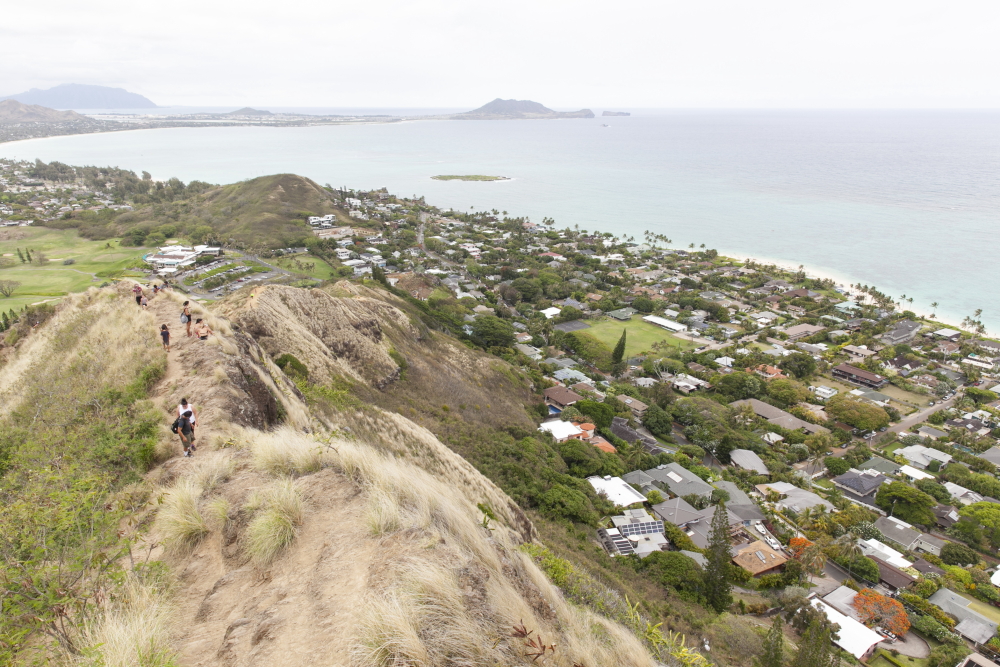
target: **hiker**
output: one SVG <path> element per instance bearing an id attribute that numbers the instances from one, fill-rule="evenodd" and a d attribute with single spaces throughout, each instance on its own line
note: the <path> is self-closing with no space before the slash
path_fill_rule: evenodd
<path id="1" fill-rule="evenodd" d="M 161 324 L 160 335 L 162 339 L 164 351 L 170 352 L 170 333 L 167 324 Z"/>
<path id="2" fill-rule="evenodd" d="M 135 284 L 132 289 L 133 294 L 134 294 L 137 306 L 141 306 L 141 301 L 143 294 L 143 290 L 140 284 Z"/>
<path id="3" fill-rule="evenodd" d="M 195 326 L 195 336 L 201 340 L 207 340 L 209 335 L 215 334 L 214 333 L 207 323 L 203 322 L 202 318 L 197 318 Z"/>
<path id="4" fill-rule="evenodd" d="M 154 297 L 159 293 L 160 289 L 159 285 L 154 283 L 153 286 L 153 295 Z"/>
<path id="5" fill-rule="evenodd" d="M 196 451 L 194 430 L 189 418 L 194 414 L 190 411 L 186 411 L 174 421 L 171 427 L 171 431 L 179 435 L 184 452 L 184 456 L 191 457 L 193 452 Z"/>
<path id="6" fill-rule="evenodd" d="M 180 318 L 181 323 L 186 324 L 186 332 L 188 337 L 192 336 L 191 325 L 191 313 L 189 305 L 189 301 L 183 301 L 183 309 Z"/>
<path id="7" fill-rule="evenodd" d="M 188 402 L 186 398 L 182 398 L 178 407 L 178 416 L 184 416 L 186 412 L 189 416 L 189 420 L 193 434 L 197 424 L 197 413 L 194 406 Z"/>
<path id="8" fill-rule="evenodd" d="M 147 298 L 144 293 L 141 298 L 140 305 L 143 310 L 146 310 L 148 307 L 148 298 Z"/>
<path id="9" fill-rule="evenodd" d="M 161 291 L 164 291 L 169 288 L 169 284 L 167 280 L 165 279 L 164 279 L 161 287 Z"/>

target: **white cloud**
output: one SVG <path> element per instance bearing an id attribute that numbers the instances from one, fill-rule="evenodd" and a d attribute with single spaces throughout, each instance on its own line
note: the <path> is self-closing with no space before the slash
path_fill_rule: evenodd
<path id="1" fill-rule="evenodd" d="M 995 77 L 1000 51 L 995 46 L 1000 7 L 997 3 L 948 3 L 913 1 L 814 3 L 717 0 L 713 2 L 644 1 L 628 3 L 553 0 L 509 0 L 499 3 L 446 0 L 303 1 L 286 3 L 181 0 L 170 4 L 53 0 L 47 3 L 7 3 L 0 35 L 6 51 L 0 69 L 5 94 L 68 82 L 121 86 L 146 95 L 160 104 L 326 106 L 477 106 L 497 96 L 537 100 L 554 107 L 1000 107 L 1000 88 Z"/>

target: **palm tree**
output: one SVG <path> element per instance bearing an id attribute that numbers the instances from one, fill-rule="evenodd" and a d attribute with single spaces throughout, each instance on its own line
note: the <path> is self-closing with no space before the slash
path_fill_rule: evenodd
<path id="1" fill-rule="evenodd" d="M 935 301 L 930 304 L 933 312 L 930 316 L 931 320 L 932 319 L 936 318 L 936 310 L 939 306 L 938 302 Z"/>
<path id="2" fill-rule="evenodd" d="M 799 559 L 806 571 L 811 574 L 818 575 L 823 572 L 827 558 L 820 545 L 815 543 L 804 549 Z"/>
<path id="3" fill-rule="evenodd" d="M 857 538 L 853 533 L 849 532 L 836 539 L 833 543 L 833 550 L 836 555 L 847 560 L 852 561 L 861 556 L 862 554 L 861 550 L 857 543 Z"/>

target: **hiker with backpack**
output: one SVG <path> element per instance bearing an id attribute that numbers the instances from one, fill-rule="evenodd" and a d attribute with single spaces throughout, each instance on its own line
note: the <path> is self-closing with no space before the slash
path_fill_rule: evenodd
<path id="1" fill-rule="evenodd" d="M 192 336 L 191 325 L 191 319 L 192 321 L 191 313 L 189 305 L 190 301 L 184 301 L 183 305 L 183 309 L 180 318 L 181 323 L 186 325 L 186 333 L 188 337 Z"/>
<path id="2" fill-rule="evenodd" d="M 196 449 L 195 442 L 194 429 L 189 419 L 193 416 L 193 412 L 189 410 L 185 412 L 175 420 L 171 426 L 171 431 L 179 435 L 185 457 L 191 457 Z"/>
<path id="3" fill-rule="evenodd" d="M 178 416 L 184 416 L 187 412 L 191 427 L 193 432 L 197 425 L 197 412 L 193 404 L 190 404 L 186 398 L 182 398 L 178 407 Z"/>

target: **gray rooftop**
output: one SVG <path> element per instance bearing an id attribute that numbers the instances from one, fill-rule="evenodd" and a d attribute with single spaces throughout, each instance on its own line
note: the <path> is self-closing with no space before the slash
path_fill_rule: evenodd
<path id="1" fill-rule="evenodd" d="M 885 475 L 895 475 L 899 470 L 901 466 L 897 463 L 874 455 L 872 458 L 858 466 L 858 470 L 874 470 Z"/>
<path id="2" fill-rule="evenodd" d="M 874 526 L 882 532 L 885 537 L 902 546 L 908 550 L 920 536 L 920 532 L 914 529 L 907 524 L 896 519 L 887 517 L 881 517 L 874 522 Z"/>
<path id="3" fill-rule="evenodd" d="M 714 481 L 713 486 L 717 489 L 725 491 L 729 494 L 729 499 L 726 503 L 728 508 L 735 505 L 749 505 L 753 503 L 749 496 L 744 492 L 732 481 Z"/>
<path id="4" fill-rule="evenodd" d="M 983 625 L 989 628 L 989 637 L 997 631 L 997 623 L 991 621 L 981 614 L 969 608 L 971 601 L 955 592 L 943 587 L 933 594 L 928 600 L 949 614 L 956 617 L 960 622 L 970 620 Z"/>
<path id="5" fill-rule="evenodd" d="M 752 470 L 761 474 L 768 474 L 769 470 L 757 454 L 751 450 L 739 449 L 735 449 L 730 452 L 730 457 L 734 465 L 747 470 Z"/>
<path id="6" fill-rule="evenodd" d="M 662 487 L 666 487 L 673 495 L 682 496 L 692 494 L 710 496 L 713 489 L 709 484 L 693 473 L 683 467 L 679 464 L 674 462 L 644 471 Z"/>

